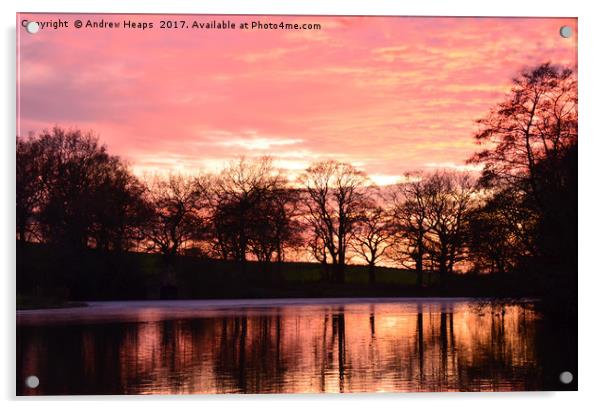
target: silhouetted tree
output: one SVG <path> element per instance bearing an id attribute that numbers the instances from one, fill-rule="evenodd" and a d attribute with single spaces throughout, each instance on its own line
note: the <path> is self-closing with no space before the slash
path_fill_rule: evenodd
<path id="1" fill-rule="evenodd" d="M 286 180 L 273 165 L 270 157 L 263 157 L 255 160 L 240 158 L 231 162 L 216 179 L 213 191 L 213 231 L 217 252 L 223 259 L 233 259 L 239 262 L 243 268 L 248 256 L 252 254 L 266 266 L 275 259 L 279 262 L 284 261 L 284 249 L 288 245 L 298 241 L 299 230 L 298 223 L 293 217 L 296 207 L 298 192 L 286 186 Z"/>
<path id="2" fill-rule="evenodd" d="M 364 212 L 363 216 L 359 220 L 350 244 L 355 254 L 361 257 L 368 264 L 369 272 L 369 282 L 373 285 L 376 281 L 376 264 L 384 255 L 391 243 L 390 239 L 393 234 L 392 220 L 390 213 L 385 210 L 382 206 L 375 203 L 371 203 Z"/>
<path id="3" fill-rule="evenodd" d="M 425 180 L 419 176 L 406 175 L 407 182 L 400 183 L 395 186 L 391 196 L 393 223 L 395 230 L 394 251 L 390 256 L 406 267 L 414 268 L 417 275 L 416 286 L 422 287 L 424 280 L 424 264 L 427 253 L 427 234 L 429 227 L 427 223 L 428 197 L 429 192 Z"/>
<path id="4" fill-rule="evenodd" d="M 110 172 L 106 172 L 97 182 L 97 192 L 100 197 L 92 206 L 91 210 L 94 216 L 91 235 L 95 248 L 107 251 L 126 251 L 136 247 L 144 238 L 144 232 L 143 227 L 148 218 L 152 217 L 153 211 L 144 198 L 146 187 L 134 176 L 129 171 L 125 166 L 116 166 Z"/>
<path id="5" fill-rule="evenodd" d="M 65 250 L 80 250 L 90 247 L 111 250 L 121 250 L 129 248 L 138 234 L 134 233 L 138 228 L 146 210 L 142 200 L 143 187 L 119 158 L 108 154 L 106 148 L 98 143 L 98 138 L 91 133 L 82 133 L 79 129 L 67 130 L 57 127 L 49 131 L 44 131 L 37 136 L 17 140 L 17 213 L 19 236 L 22 241 L 26 238 L 26 233 L 32 234 L 31 226 L 35 218 L 35 234 L 39 240 L 51 243 Z"/>
<path id="6" fill-rule="evenodd" d="M 567 177 L 564 166 L 566 155 L 577 143 L 577 82 L 572 70 L 547 63 L 533 69 L 522 72 L 520 76 L 514 80 L 514 86 L 509 97 L 489 112 L 488 116 L 478 121 L 481 129 L 475 136 L 478 142 L 486 144 L 487 148 L 474 155 L 470 161 L 484 166 L 480 182 L 483 186 L 500 191 L 509 191 L 522 201 L 524 209 L 531 211 L 533 217 L 550 217 L 564 232 L 557 233 L 557 238 L 570 236 L 574 229 L 572 225 L 566 225 L 566 212 L 557 208 L 550 196 L 558 199 L 563 195 L 558 192 L 566 188 Z M 534 248 L 533 252 L 539 252 L 544 249 Z M 576 196 L 572 199 L 576 204 Z"/>
<path id="7" fill-rule="evenodd" d="M 547 63 L 533 69 L 522 72 L 520 76 L 513 80 L 514 85 L 508 98 L 491 110 L 487 116 L 477 122 L 482 129 L 474 136 L 478 142 L 484 144 L 488 147 L 474 155 L 469 162 L 484 165 L 481 180 L 482 184 L 489 187 L 508 186 L 531 196 L 540 207 L 544 205 L 541 195 L 549 181 L 547 174 L 540 175 L 536 170 L 536 165 L 544 160 L 553 161 L 560 157 L 562 152 L 577 142 L 577 82 L 572 70 Z"/>
<path id="8" fill-rule="evenodd" d="M 281 264 L 285 258 L 285 250 L 287 246 L 298 246 L 301 241 L 300 235 L 301 231 L 300 222 L 296 219 L 299 191 L 281 186 L 266 191 L 261 199 L 257 202 L 255 207 L 256 215 L 251 225 L 252 231 L 250 242 L 250 250 L 260 262 L 269 263 L 274 259 Z"/>
<path id="9" fill-rule="evenodd" d="M 577 252 L 577 110 L 578 106 L 576 78 L 572 70 L 547 63 L 533 69 L 527 70 L 514 80 L 514 86 L 508 98 L 489 112 L 488 116 L 478 122 L 482 126 L 475 139 L 488 147 L 472 157 L 471 162 L 484 165 L 480 184 L 495 192 L 494 198 L 503 197 L 513 197 L 507 203 L 499 200 L 490 203 L 489 207 L 497 206 L 499 212 L 509 213 L 508 206 L 521 216 L 508 225 L 511 235 L 517 237 L 526 236 L 529 240 L 528 257 L 513 262 L 528 270 L 547 271 L 546 276 L 552 287 L 576 286 Z M 526 224 L 521 221 L 528 218 L 531 222 Z"/>
<path id="10" fill-rule="evenodd" d="M 46 197 L 45 204 L 40 213 L 40 219 L 42 227 L 45 231 L 45 235 L 50 242 L 79 249 L 89 247 L 95 216 L 91 210 L 98 200 L 103 200 L 97 194 L 98 180 L 102 178 L 110 168 L 118 165 L 117 159 L 109 156 L 104 146 L 100 146 L 96 137 L 91 134 L 83 134 L 79 131 L 66 131 L 55 127 L 51 133 L 44 132 L 40 137 L 40 142 L 43 146 L 46 163 L 42 176 L 48 192 Z"/>
<path id="11" fill-rule="evenodd" d="M 443 284 L 447 275 L 453 271 L 456 263 L 463 260 L 467 255 L 469 217 L 474 206 L 474 186 L 468 174 L 448 172 L 437 172 L 430 174 L 407 175 L 408 181 L 397 185 L 392 197 L 394 222 L 396 230 L 396 250 L 393 257 L 407 267 L 413 266 L 417 274 L 417 285 L 422 287 L 425 259 L 429 258 L 435 263 Z"/>
<path id="12" fill-rule="evenodd" d="M 175 257 L 187 244 L 204 238 L 205 222 L 203 210 L 207 208 L 205 203 L 206 193 L 206 178 L 187 178 L 180 175 L 171 174 L 165 178 L 157 177 L 150 183 L 147 199 L 153 210 L 152 217 L 148 219 L 145 228 L 145 235 L 148 245 L 148 251 L 159 251 L 164 257 L 168 271 L 172 268 Z"/>
<path id="13" fill-rule="evenodd" d="M 42 207 L 45 194 L 42 172 L 44 164 L 42 146 L 37 138 L 27 138 L 17 137 L 16 144 L 16 215 L 17 237 L 21 245 L 33 236 L 40 240 L 39 231 L 35 227 L 35 217 Z"/>
<path id="14" fill-rule="evenodd" d="M 470 222 L 469 243 L 470 260 L 475 272 L 506 273 L 513 271 L 519 265 L 520 261 L 530 256 L 533 243 L 532 233 L 535 222 L 535 217 L 529 210 L 524 208 L 522 201 L 514 195 L 512 190 L 502 190 L 495 192 L 482 192 L 486 195 L 480 198 L 479 205 L 472 213 L 469 218 Z"/>
<path id="15" fill-rule="evenodd" d="M 323 245 L 330 260 L 335 269 L 336 279 L 340 283 L 344 282 L 346 257 L 348 246 L 364 210 L 368 180 L 366 176 L 351 165 L 331 160 L 317 163 L 311 166 L 300 176 L 299 180 L 305 187 L 306 220 L 309 226 L 309 231 L 313 234 L 319 236 L 319 240 L 312 240 L 312 243 Z"/>
<path id="16" fill-rule="evenodd" d="M 427 221 L 430 252 L 436 257 L 442 285 L 445 285 L 447 275 L 453 272 L 455 264 L 465 259 L 467 254 L 469 218 L 475 204 L 474 192 L 475 194 L 474 184 L 470 176 L 466 173 L 436 172 L 428 177 L 426 184 L 427 193 Z"/>
<path id="17" fill-rule="evenodd" d="M 321 281 L 330 281 L 333 279 L 332 272 L 328 263 L 328 250 L 323 238 L 323 235 L 318 226 L 308 224 L 307 228 L 310 232 L 306 232 L 307 236 L 307 247 L 312 257 L 321 264 Z"/>
<path id="18" fill-rule="evenodd" d="M 483 119 L 477 122 L 482 126 L 475 139 L 488 147 L 473 156 L 470 161 L 484 166 L 480 183 L 495 193 L 487 205 L 491 212 L 516 215 L 507 226 L 507 242 L 525 237 L 526 249 L 512 263 L 515 267 L 539 277 L 545 288 L 545 293 L 550 305 L 563 305 L 564 311 L 574 311 L 576 306 L 577 240 L 577 156 L 578 114 L 577 81 L 572 70 L 547 63 L 521 73 L 514 81 L 512 93 Z M 490 241 L 494 240 L 499 230 L 489 229 Z M 499 198 L 512 198 L 512 200 L 499 200 Z M 555 302 L 562 298 L 567 302 Z"/>

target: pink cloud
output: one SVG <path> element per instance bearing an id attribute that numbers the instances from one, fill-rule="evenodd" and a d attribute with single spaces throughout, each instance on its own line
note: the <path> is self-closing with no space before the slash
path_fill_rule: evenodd
<path id="1" fill-rule="evenodd" d="M 576 66 L 576 38 L 564 39 L 557 33 L 561 25 L 571 25 L 576 31 L 577 19 L 333 17 L 174 16 L 68 15 L 21 14 L 19 18 L 39 21 L 58 20 L 153 21 L 154 30 L 94 29 L 43 29 L 35 36 L 19 31 L 19 133 L 24 135 L 56 124 L 96 130 L 112 152 L 126 158 L 136 170 L 209 168 L 236 155 L 273 154 L 284 168 L 295 169 L 320 157 L 334 157 L 360 164 L 364 170 L 385 180 L 409 170 L 451 164 L 459 167 L 476 148 L 473 142 L 474 122 L 509 91 L 512 76 L 523 68 L 548 61 Z M 161 19 L 189 21 L 230 20 L 237 24 L 256 20 L 276 22 L 320 23 L 320 31 L 190 30 L 157 28 Z"/>

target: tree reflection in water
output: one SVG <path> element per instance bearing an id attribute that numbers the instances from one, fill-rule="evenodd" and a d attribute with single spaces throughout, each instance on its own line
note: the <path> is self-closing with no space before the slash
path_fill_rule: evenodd
<path id="1" fill-rule="evenodd" d="M 559 385 L 546 385 L 542 373 L 544 355 L 537 333 L 540 320 L 536 313 L 520 305 L 507 306 L 504 313 L 474 311 L 469 302 L 427 301 L 416 302 L 285 306 L 216 311 L 198 318 L 163 320 L 141 319 L 137 322 L 25 325 L 18 326 L 18 380 L 35 373 L 42 380 L 38 389 L 28 390 L 20 383 L 17 392 L 21 394 L 271 393 L 315 392 L 488 391 L 553 389 Z"/>

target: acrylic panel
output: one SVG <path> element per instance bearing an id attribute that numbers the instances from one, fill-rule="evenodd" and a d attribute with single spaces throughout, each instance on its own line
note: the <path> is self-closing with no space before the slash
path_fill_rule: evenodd
<path id="1" fill-rule="evenodd" d="M 17 15 L 16 270 L 16 395 L 197 394 L 499 391 L 577 390 L 577 18 L 220 15 L 22 14 Z"/>

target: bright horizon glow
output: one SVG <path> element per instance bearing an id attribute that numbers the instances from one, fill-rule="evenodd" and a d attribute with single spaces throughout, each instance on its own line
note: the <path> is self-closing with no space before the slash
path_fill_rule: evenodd
<path id="1" fill-rule="evenodd" d="M 137 175 L 172 172 L 191 174 L 220 171 L 234 156 L 256 157 L 270 155 L 291 180 L 315 160 L 334 159 L 354 164 L 380 185 L 395 183 L 405 172 L 444 169 L 479 171 L 465 162 L 479 147 L 474 143 L 475 121 L 483 116 L 511 90 L 511 80 L 519 71 L 548 61 L 576 68 L 577 19 L 539 18 L 487 18 L 271 16 L 185 16 L 189 20 L 213 20 L 315 23 L 323 25 L 320 31 L 165 30 L 81 29 L 42 30 L 34 36 L 19 30 L 18 135 L 24 135 L 57 125 L 95 131 L 111 153 L 126 159 Z M 123 21 L 153 21 L 157 27 L 163 15 L 68 15 L 20 14 L 21 19 L 44 21 L 52 19 Z M 558 31 L 561 25 L 571 25 L 575 34 L 570 40 L 562 38 Z"/>

